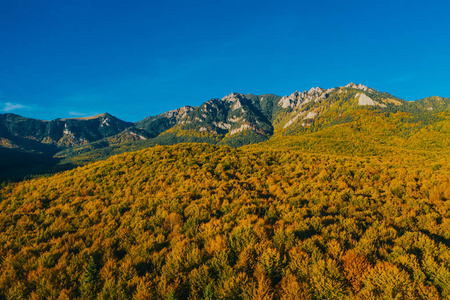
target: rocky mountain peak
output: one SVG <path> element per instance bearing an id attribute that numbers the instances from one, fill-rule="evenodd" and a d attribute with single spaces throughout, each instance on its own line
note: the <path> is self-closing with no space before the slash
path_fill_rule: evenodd
<path id="1" fill-rule="evenodd" d="M 243 98 L 242 94 L 236 93 L 231 93 L 231 94 L 226 96 L 221 99 L 222 101 L 227 102 L 231 102 L 233 103 Z"/>
<path id="2" fill-rule="evenodd" d="M 344 87 L 348 88 L 352 88 L 361 90 L 370 92 L 374 92 L 375 90 L 364 85 L 360 84 L 358 84 L 358 85 L 352 82 L 348 84 Z"/>
<path id="3" fill-rule="evenodd" d="M 185 106 L 174 110 L 163 113 L 162 116 L 169 118 L 174 118 L 177 120 L 184 118 L 187 114 L 189 112 L 193 110 L 194 108 L 190 106 Z"/>
<path id="4" fill-rule="evenodd" d="M 318 87 L 314 88 L 315 87 L 311 88 L 307 93 L 310 95 L 312 95 L 321 94 L 324 90 L 322 88 Z"/>
<path id="5" fill-rule="evenodd" d="M 293 93 L 289 96 L 283 96 L 277 104 L 283 108 L 294 108 L 301 107 L 302 105 L 312 101 L 317 102 L 327 98 L 329 94 L 335 89 L 331 89 L 325 90 L 319 87 L 313 88 L 308 91 L 301 92 L 301 93 L 297 91 Z"/>
<path id="6" fill-rule="evenodd" d="M 73 120 L 90 120 L 104 118 L 111 117 L 113 116 L 107 113 L 103 113 L 98 115 L 86 117 L 79 117 L 69 118 L 59 119 L 60 121 Z"/>

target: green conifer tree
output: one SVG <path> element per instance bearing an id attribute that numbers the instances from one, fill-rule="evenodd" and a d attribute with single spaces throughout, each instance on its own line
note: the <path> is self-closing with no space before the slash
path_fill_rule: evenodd
<path id="1" fill-rule="evenodd" d="M 96 294 L 96 292 L 98 285 L 98 272 L 96 264 L 94 258 L 91 256 L 87 262 L 84 272 L 84 273 L 81 278 L 80 285 L 80 290 L 81 296 L 85 299 L 94 299 Z"/>

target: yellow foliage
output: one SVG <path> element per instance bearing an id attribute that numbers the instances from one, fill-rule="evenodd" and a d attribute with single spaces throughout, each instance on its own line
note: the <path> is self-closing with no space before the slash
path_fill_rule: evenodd
<path id="1" fill-rule="evenodd" d="M 394 149 L 378 156 L 308 152 L 277 146 L 275 150 L 256 148 L 235 149 L 203 144 L 185 144 L 172 146 L 162 146 L 125 154 L 49 177 L 8 184 L 0 190 L 0 299 L 40 298 L 45 299 L 75 299 L 81 297 L 80 281 L 90 275 L 92 292 L 97 299 L 217 299 L 348 299 L 359 298 L 438 299 L 450 296 L 450 251 L 447 241 L 450 235 L 450 206 L 448 202 L 450 177 L 450 153 L 412 150 L 398 152 Z M 94 262 L 86 273 L 89 260 Z M 339 132 L 329 134 L 339 139 Z"/>

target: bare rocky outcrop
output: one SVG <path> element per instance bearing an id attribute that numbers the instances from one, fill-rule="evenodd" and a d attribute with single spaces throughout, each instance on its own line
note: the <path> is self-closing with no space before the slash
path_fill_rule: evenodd
<path id="1" fill-rule="evenodd" d="M 284 126 L 283 128 L 287 128 L 288 127 L 296 122 L 298 118 L 305 114 L 305 112 L 303 111 L 299 111 L 301 112 L 296 113 L 294 117 L 289 120 Z"/>
<path id="2" fill-rule="evenodd" d="M 250 130 L 257 131 L 254 129 L 256 129 L 254 125 L 253 126 L 249 124 L 243 124 L 238 128 L 233 129 L 229 132 L 231 136 L 232 135 L 235 134 L 244 130 Z"/>
<path id="3" fill-rule="evenodd" d="M 375 106 L 386 107 L 386 105 L 384 104 L 379 103 L 375 101 L 364 93 L 358 93 L 355 95 L 355 99 L 358 99 L 358 105 L 363 106 Z"/>
<path id="4" fill-rule="evenodd" d="M 348 88 L 352 88 L 361 90 L 369 92 L 374 92 L 375 90 L 364 85 L 360 84 L 356 85 L 356 84 L 351 82 L 351 83 L 348 84 L 344 87 Z"/>
<path id="5" fill-rule="evenodd" d="M 321 101 L 327 98 L 331 92 L 335 90 L 334 88 L 325 90 L 319 87 L 312 88 L 308 91 L 305 91 L 301 93 L 297 91 L 289 96 L 283 96 L 277 104 L 283 108 L 297 108 L 303 106 L 303 105 L 312 101 L 317 102 Z"/>
<path id="6" fill-rule="evenodd" d="M 183 106 L 185 107 L 178 108 L 178 109 L 166 112 L 161 115 L 162 116 L 169 118 L 175 118 L 177 121 L 185 117 L 186 117 L 187 113 L 193 110 L 194 108 L 190 106 Z"/>
<path id="7" fill-rule="evenodd" d="M 235 93 L 231 93 L 231 94 L 226 96 L 222 98 L 222 101 L 226 102 L 230 102 L 234 103 L 234 102 L 239 100 L 239 94 Z"/>
<path id="8" fill-rule="evenodd" d="M 307 113 L 307 114 L 303 119 L 305 120 L 309 119 L 313 119 L 317 116 L 317 112 L 311 111 Z"/>

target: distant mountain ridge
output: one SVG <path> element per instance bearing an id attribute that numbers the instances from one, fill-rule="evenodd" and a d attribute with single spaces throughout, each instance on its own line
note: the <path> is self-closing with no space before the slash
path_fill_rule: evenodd
<path id="1" fill-rule="evenodd" d="M 55 146 L 59 148 L 63 148 L 76 146 L 96 141 L 103 138 L 118 134 L 133 124 L 123 121 L 107 113 L 99 115 L 85 118 L 76 118 L 56 119 L 51 121 L 47 121 L 27 118 L 14 114 L 0 114 L 0 140 L 3 146 L 10 146 L 10 148 L 22 148 L 28 150 L 38 143 L 49 146 Z"/>
<path id="2" fill-rule="evenodd" d="M 183 142 L 203 142 L 239 146 L 269 140 L 272 136 L 295 134 L 307 131 L 312 131 L 353 120 L 356 112 L 363 109 L 387 114 L 399 112 L 409 113 L 417 122 L 427 120 L 439 113 L 448 111 L 450 106 L 450 98 L 432 97 L 410 102 L 398 98 L 388 93 L 383 93 L 361 84 L 350 83 L 345 86 L 326 89 L 318 87 L 302 92 L 297 92 L 281 97 L 273 94 L 259 95 L 232 93 L 220 99 L 212 99 L 197 107 L 187 106 L 155 116 L 151 116 L 134 123 L 123 121 L 107 113 L 87 118 L 69 118 L 46 121 L 27 118 L 12 114 L 0 114 L 0 143 L 3 147 L 27 151 L 51 154 L 63 150 L 60 156 L 70 156 L 72 151 L 88 151 L 138 141 L 151 141 L 155 144 L 173 144 Z"/>

